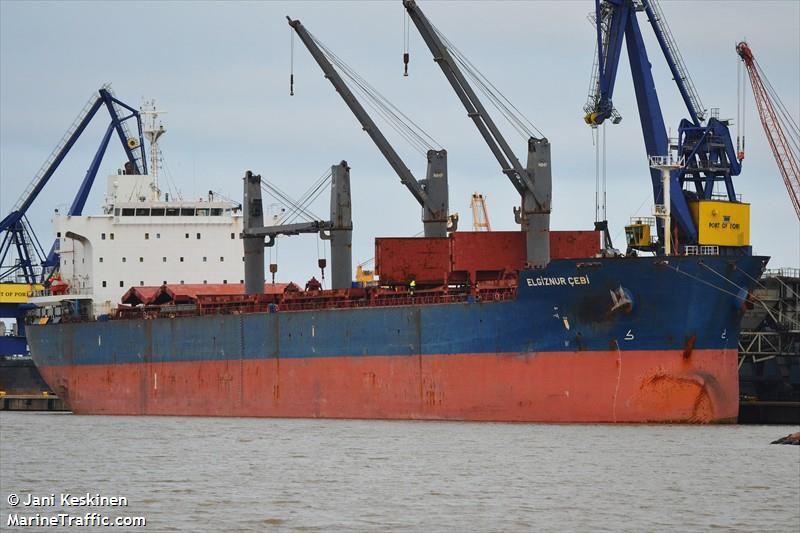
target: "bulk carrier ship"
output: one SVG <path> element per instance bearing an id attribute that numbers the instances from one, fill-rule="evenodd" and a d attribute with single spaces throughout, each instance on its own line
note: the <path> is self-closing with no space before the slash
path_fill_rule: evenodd
<path id="1" fill-rule="evenodd" d="M 248 172 L 244 179 L 243 244 L 246 294 L 200 294 L 192 306 L 122 305 L 110 313 L 95 315 L 86 301 L 42 300 L 29 315 L 28 337 L 32 356 L 48 384 L 78 414 L 245 416 L 565 422 L 735 422 L 738 409 L 737 342 L 740 320 L 767 259 L 750 254 L 748 209 L 732 192 L 731 174 L 738 174 L 726 124 L 711 118 L 704 126 L 682 128 L 676 158 L 662 156 L 669 151 L 665 130 L 657 138 L 664 148 L 647 146 L 651 158 L 657 221 L 638 219 L 625 229 L 630 253 L 624 256 L 611 248 L 602 224 L 593 232 L 550 232 L 550 148 L 547 139 L 530 137 L 527 166 L 522 167 L 502 138 L 442 40 L 413 1 L 406 0 L 407 12 L 522 198 L 516 213 L 522 232 L 461 233 L 448 224 L 446 152 L 429 151 L 426 179 L 416 181 L 331 65 L 332 55 L 296 20 L 289 23 L 423 209 L 425 238 L 376 240 L 377 287 L 351 287 L 350 245 L 352 233 L 349 169 L 345 161 L 331 168 L 331 219 L 265 227 L 260 177 Z M 332 290 L 315 288 L 264 294 L 264 249 L 279 235 L 318 233 L 331 242 Z M 617 112 L 600 93 L 586 122 L 598 123 Z M 714 183 L 728 187 L 728 199 L 712 198 Z M 606 44 L 608 27 L 598 15 L 599 43 Z M 713 137 L 718 132 L 728 135 L 726 144 Z M 683 190 L 683 183 L 695 184 L 694 192 Z"/>
<path id="2" fill-rule="evenodd" d="M 32 356 L 46 381 L 76 414 L 248 416 L 575 422 L 735 422 L 738 410 L 737 340 L 747 291 L 739 294 L 718 290 L 719 275 L 744 288 L 760 274 L 765 259 L 757 257 L 695 257 L 553 260 L 545 270 L 521 270 L 515 288 L 480 291 L 476 294 L 398 293 L 381 294 L 380 289 L 355 289 L 254 299 L 236 304 L 200 306 L 194 316 L 120 317 L 111 320 L 30 325 L 28 333 Z"/>

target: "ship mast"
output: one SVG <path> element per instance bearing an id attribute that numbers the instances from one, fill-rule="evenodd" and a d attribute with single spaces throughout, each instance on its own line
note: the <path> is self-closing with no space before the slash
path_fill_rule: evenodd
<path id="1" fill-rule="evenodd" d="M 158 181 L 158 171 L 160 164 L 160 160 L 158 142 L 160 138 L 166 131 L 160 120 L 158 120 L 159 115 L 165 113 L 165 111 L 160 111 L 156 108 L 155 99 L 145 100 L 140 108 L 140 113 L 143 118 L 143 132 L 150 145 L 151 176 L 152 178 L 151 187 L 154 200 L 160 200 L 160 191 Z"/>

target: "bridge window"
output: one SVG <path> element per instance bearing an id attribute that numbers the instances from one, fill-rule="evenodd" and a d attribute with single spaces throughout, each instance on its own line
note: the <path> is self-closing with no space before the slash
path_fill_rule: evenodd
<path id="1" fill-rule="evenodd" d="M 144 236 L 145 240 L 149 240 L 149 233 L 145 233 Z"/>
<path id="2" fill-rule="evenodd" d="M 106 239 L 106 235 L 105 233 L 101 233 L 101 240 L 105 240 Z M 60 237 L 60 234 L 59 235 Z"/>
<path id="3" fill-rule="evenodd" d="M 106 281 L 102 281 L 102 287 L 105 287 L 103 288 L 107 287 L 107 283 Z"/>
<path id="4" fill-rule="evenodd" d="M 220 208 L 214 208 L 210 209 L 210 215 L 213 216 L 221 216 L 222 214 L 222 209 Z"/>
<path id="5" fill-rule="evenodd" d="M 122 211 L 122 216 L 134 216 L 135 212 L 135 209 L 133 208 L 123 208 Z"/>
<path id="6" fill-rule="evenodd" d="M 180 214 L 180 209 L 178 208 L 166 208 L 166 216 L 179 216 Z"/>
<path id="7" fill-rule="evenodd" d="M 164 216 L 166 211 L 165 212 L 165 208 L 152 208 L 151 211 L 151 216 Z"/>
<path id="8" fill-rule="evenodd" d="M 136 216 L 149 216 L 150 214 L 150 209 L 148 208 L 136 208 Z"/>
<path id="9" fill-rule="evenodd" d="M 193 208 L 181 208 L 180 211 L 181 216 L 194 216 L 195 214 L 195 209 Z"/>

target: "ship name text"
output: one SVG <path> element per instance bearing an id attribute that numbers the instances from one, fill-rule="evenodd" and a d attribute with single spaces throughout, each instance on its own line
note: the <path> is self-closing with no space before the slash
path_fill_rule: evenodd
<path id="1" fill-rule="evenodd" d="M 540 276 L 526 279 L 527 286 L 531 287 L 548 286 L 575 286 L 590 285 L 590 280 L 588 275 L 583 276 L 558 276 L 548 277 Z"/>

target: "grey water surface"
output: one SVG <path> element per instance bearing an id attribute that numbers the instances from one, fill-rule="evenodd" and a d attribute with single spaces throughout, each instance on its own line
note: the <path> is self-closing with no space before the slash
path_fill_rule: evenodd
<path id="1" fill-rule="evenodd" d="M 768 444 L 798 429 L 788 426 L 547 425 L 443 422 L 79 416 L 69 414 L 0 412 L 0 531 L 18 531 L 279 531 L 737 531 L 800 532 L 800 447 Z M 105 515 L 145 517 L 145 528 L 41 527 L 8 526 L 9 516 L 72 514 L 83 516 L 90 511 Z M 125 496 L 128 506 L 61 506 L 61 494 L 80 495 Z M 56 505 L 24 505 L 29 495 L 55 495 Z M 12 493 L 22 500 L 13 508 L 8 501 Z"/>

